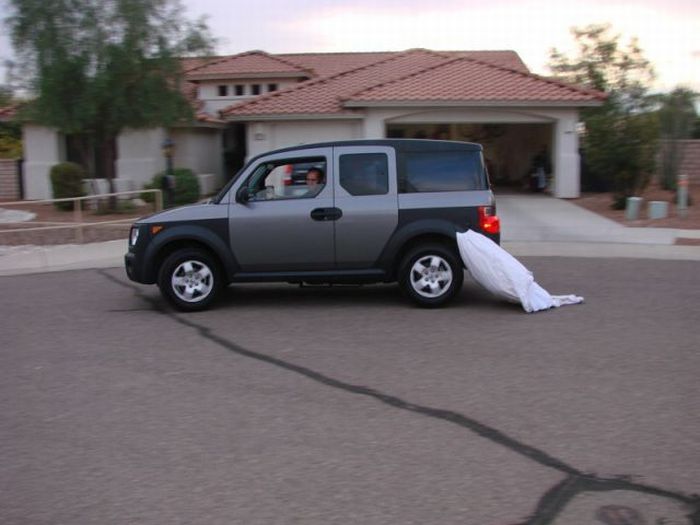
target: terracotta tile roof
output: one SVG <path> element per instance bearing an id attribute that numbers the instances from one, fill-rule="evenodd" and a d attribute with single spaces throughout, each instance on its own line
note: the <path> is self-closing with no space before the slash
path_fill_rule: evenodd
<path id="1" fill-rule="evenodd" d="M 217 61 L 223 58 L 219 56 L 211 56 L 209 57 L 191 57 L 181 58 L 180 61 L 182 69 L 185 72 L 203 66 L 212 62 Z"/>
<path id="2" fill-rule="evenodd" d="M 349 52 L 345 53 L 312 53 L 280 54 L 275 56 L 283 58 L 300 66 L 313 71 L 317 77 L 334 75 L 346 71 L 366 66 L 391 57 L 397 54 L 397 52 Z"/>
<path id="3" fill-rule="evenodd" d="M 346 53 L 306 53 L 278 54 L 274 56 L 286 59 L 303 67 L 312 70 L 319 76 L 326 76 L 369 65 L 378 61 L 387 59 L 401 52 L 348 52 Z M 467 56 L 525 72 L 529 71 L 516 52 L 508 50 L 487 50 L 485 51 L 438 51 L 442 55 L 452 57 Z"/>
<path id="4" fill-rule="evenodd" d="M 526 73 L 530 72 L 528 68 L 524 63 L 516 52 L 511 50 L 480 50 L 478 51 L 458 51 L 440 52 L 453 57 L 466 57 L 471 58 L 503 67 Z"/>
<path id="5" fill-rule="evenodd" d="M 404 76 L 363 89 L 344 99 L 353 106 L 374 102 L 466 102 L 522 102 L 526 103 L 545 102 L 583 103 L 604 100 L 604 94 L 489 63 L 466 56 L 450 60 Z"/>
<path id="6" fill-rule="evenodd" d="M 282 58 L 260 51 L 251 51 L 245 53 L 214 59 L 199 66 L 186 70 L 186 76 L 188 80 L 243 78 L 263 75 L 268 76 L 292 76 L 302 78 L 310 78 L 313 74 L 307 69 Z"/>
<path id="7" fill-rule="evenodd" d="M 357 112 L 352 109 L 373 103 L 423 102 L 434 103 L 445 102 L 464 103 L 474 102 L 515 103 L 560 103 L 574 106 L 604 100 L 604 94 L 542 78 L 528 72 L 516 54 L 509 52 L 437 52 L 419 49 L 399 53 L 373 54 L 378 60 L 342 72 L 312 80 L 224 109 L 221 113 L 222 117 L 237 118 L 261 116 L 323 114 L 351 115 Z M 505 64 L 514 64 L 514 69 L 484 60 L 498 56 Z"/>
<path id="8" fill-rule="evenodd" d="M 305 82 L 292 87 L 265 95 L 223 110 L 221 116 L 248 115 L 308 114 L 349 114 L 353 112 L 342 107 L 341 97 L 347 97 L 357 92 L 359 88 L 375 85 L 421 71 L 428 67 L 449 61 L 450 59 L 438 53 L 426 50 L 412 50 L 405 52 L 392 54 L 388 57 L 370 64 L 336 74 Z"/>

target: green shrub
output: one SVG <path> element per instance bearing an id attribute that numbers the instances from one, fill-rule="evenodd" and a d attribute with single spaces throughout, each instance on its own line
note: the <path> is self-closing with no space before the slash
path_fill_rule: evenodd
<path id="1" fill-rule="evenodd" d="M 50 177 L 54 198 L 56 199 L 85 196 L 83 185 L 83 179 L 87 176 L 83 167 L 75 163 L 69 162 L 63 162 L 52 166 L 50 173 Z M 55 207 L 61 210 L 73 210 L 74 201 L 64 201 L 54 203 Z"/>
<path id="2" fill-rule="evenodd" d="M 172 171 L 175 178 L 175 187 L 173 191 L 173 201 L 166 204 L 170 206 L 175 206 L 197 202 L 200 194 L 198 179 L 190 169 L 184 168 L 177 168 Z M 144 189 L 162 189 L 162 181 L 166 173 L 162 172 L 155 175 L 152 181 L 144 186 Z M 155 193 L 142 193 L 141 198 L 145 201 L 151 203 L 155 200 Z M 164 191 L 164 199 L 166 198 Z"/>

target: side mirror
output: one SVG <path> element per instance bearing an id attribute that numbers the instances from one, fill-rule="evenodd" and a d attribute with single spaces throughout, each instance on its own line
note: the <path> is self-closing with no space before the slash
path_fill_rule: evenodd
<path id="1" fill-rule="evenodd" d="M 249 202 L 250 198 L 250 193 L 249 189 L 245 186 L 243 186 L 237 191 L 236 196 L 236 202 L 245 204 L 245 203 Z"/>

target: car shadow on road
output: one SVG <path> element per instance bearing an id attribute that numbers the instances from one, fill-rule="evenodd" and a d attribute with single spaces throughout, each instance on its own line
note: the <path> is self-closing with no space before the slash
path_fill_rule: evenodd
<path id="1" fill-rule="evenodd" d="M 245 306 L 254 307 L 273 306 L 277 309 L 294 309 L 300 306 L 325 308 L 330 307 L 343 307 L 350 310 L 354 308 L 402 308 L 421 309 L 405 298 L 396 284 L 346 285 L 303 285 L 280 283 L 268 284 L 234 284 L 225 289 L 214 308 L 221 308 Z M 462 308 L 490 309 L 501 312 L 523 313 L 520 306 L 500 300 L 474 283 L 467 281 L 460 292 L 445 308 L 449 309 Z"/>

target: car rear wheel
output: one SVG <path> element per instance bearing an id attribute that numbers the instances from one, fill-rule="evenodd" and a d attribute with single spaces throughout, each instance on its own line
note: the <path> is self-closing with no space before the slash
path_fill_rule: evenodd
<path id="1" fill-rule="evenodd" d="M 216 298 L 223 286 L 221 274 L 217 261 L 206 252 L 198 249 L 190 248 L 176 251 L 166 258 L 161 266 L 158 277 L 158 285 L 163 296 L 176 308 L 183 311 L 196 311 L 206 309 Z"/>
<path id="2" fill-rule="evenodd" d="M 399 284 L 404 293 L 415 303 L 423 307 L 439 307 L 450 301 L 462 287 L 463 281 L 463 266 L 457 255 L 446 246 L 439 244 L 430 244 L 417 247 L 409 252 L 404 258 L 399 271 Z"/>

